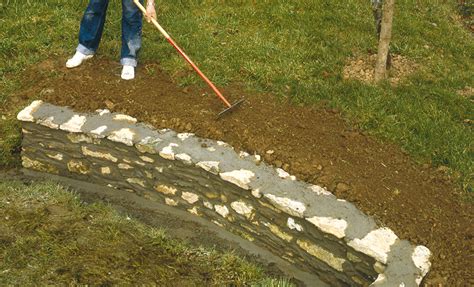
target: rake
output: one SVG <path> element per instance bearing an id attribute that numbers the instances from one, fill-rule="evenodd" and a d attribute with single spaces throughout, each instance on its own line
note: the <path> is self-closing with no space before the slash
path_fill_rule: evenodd
<path id="1" fill-rule="evenodd" d="M 179 53 L 192 67 L 197 73 L 208 85 L 215 93 L 221 101 L 225 104 L 226 108 L 221 112 L 217 116 L 217 120 L 225 114 L 230 112 L 234 110 L 244 102 L 244 99 L 241 99 L 232 104 L 228 101 L 212 82 L 208 78 L 198 67 L 184 52 L 156 20 L 152 18 L 151 21 L 154 25 L 161 33 L 166 39 Z M 146 15 L 146 10 L 144 6 L 138 0 L 134 0 L 134 2 L 144 15 Z"/>

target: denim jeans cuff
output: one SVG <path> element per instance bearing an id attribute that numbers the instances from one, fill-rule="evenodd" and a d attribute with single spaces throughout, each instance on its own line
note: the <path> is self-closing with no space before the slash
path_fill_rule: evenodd
<path id="1" fill-rule="evenodd" d="M 122 65 L 124 65 L 136 67 L 137 65 L 137 60 L 133 58 L 122 58 L 120 62 L 121 62 Z"/>
<path id="2" fill-rule="evenodd" d="M 76 51 L 81 53 L 85 55 L 94 55 L 95 53 L 95 51 L 88 48 L 81 44 L 80 43 L 76 49 Z"/>

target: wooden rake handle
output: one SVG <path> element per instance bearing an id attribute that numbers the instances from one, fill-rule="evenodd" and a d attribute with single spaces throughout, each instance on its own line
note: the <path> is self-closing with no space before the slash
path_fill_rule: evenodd
<path id="1" fill-rule="evenodd" d="M 228 108 L 233 107 L 229 102 L 222 94 L 217 88 L 204 74 L 197 66 L 184 52 L 174 41 L 169 35 L 157 21 L 157 20 L 151 17 L 151 21 L 154 25 L 161 33 L 167 40 L 179 53 L 192 67 L 198 74 L 209 86 L 215 93 L 224 103 Z M 134 2 L 144 15 L 146 15 L 146 10 L 144 6 L 138 0 L 134 0 Z"/>

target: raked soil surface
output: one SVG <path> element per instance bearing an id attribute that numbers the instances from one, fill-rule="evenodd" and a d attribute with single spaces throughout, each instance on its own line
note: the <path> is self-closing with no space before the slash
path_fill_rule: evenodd
<path id="1" fill-rule="evenodd" d="M 24 79 L 25 87 L 12 98 L 14 105 L 22 105 L 38 98 L 56 105 L 68 106 L 77 111 L 89 112 L 105 108 L 133 116 L 158 128 L 170 128 L 180 131 L 192 132 L 202 137 L 221 140 L 229 143 L 237 149 L 262 155 L 266 162 L 282 168 L 302 180 L 324 186 L 341 198 L 352 202 L 366 213 L 373 216 L 381 225 L 390 227 L 401 238 L 426 246 L 433 252 L 432 269 L 425 281 L 427 285 L 464 286 L 474 286 L 474 230 L 472 204 L 463 198 L 462 193 L 442 171 L 417 164 L 396 145 L 374 139 L 347 123 L 338 111 L 316 106 L 297 106 L 267 94 L 250 93 L 238 85 L 223 89 L 224 94 L 233 101 L 243 97 L 245 102 L 240 109 L 220 120 L 215 120 L 216 114 L 224 108 L 222 104 L 209 90 L 198 87 L 181 88 L 154 63 L 143 64 L 137 70 L 137 79 L 132 81 L 122 81 L 119 76 L 121 67 L 114 62 L 98 57 L 73 70 L 64 69 L 64 59 L 47 61 L 25 72 Z"/>

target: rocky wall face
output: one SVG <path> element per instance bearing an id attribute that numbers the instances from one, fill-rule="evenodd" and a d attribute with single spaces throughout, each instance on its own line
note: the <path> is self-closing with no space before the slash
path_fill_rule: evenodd
<path id="1" fill-rule="evenodd" d="M 68 109 L 36 101 L 19 113 L 18 118 L 22 122 L 23 134 L 22 159 L 25 168 L 105 185 L 135 193 L 150 200 L 162 202 L 170 206 L 188 211 L 190 215 L 203 217 L 232 232 L 267 249 L 304 270 L 314 273 L 332 286 L 417 286 L 428 271 L 430 252 L 425 246 L 412 246 L 409 242 L 399 239 L 389 228 L 378 228 L 372 219 L 363 214 L 352 204 L 337 198 L 323 188 L 299 181 L 281 169 L 275 169 L 263 163 L 259 155 L 250 155 L 244 152 L 237 153 L 229 146 L 222 142 L 198 138 L 192 134 L 178 134 L 170 130 L 156 130 L 143 124 L 138 124 L 135 118 L 102 110 L 94 114 L 78 114 Z"/>

